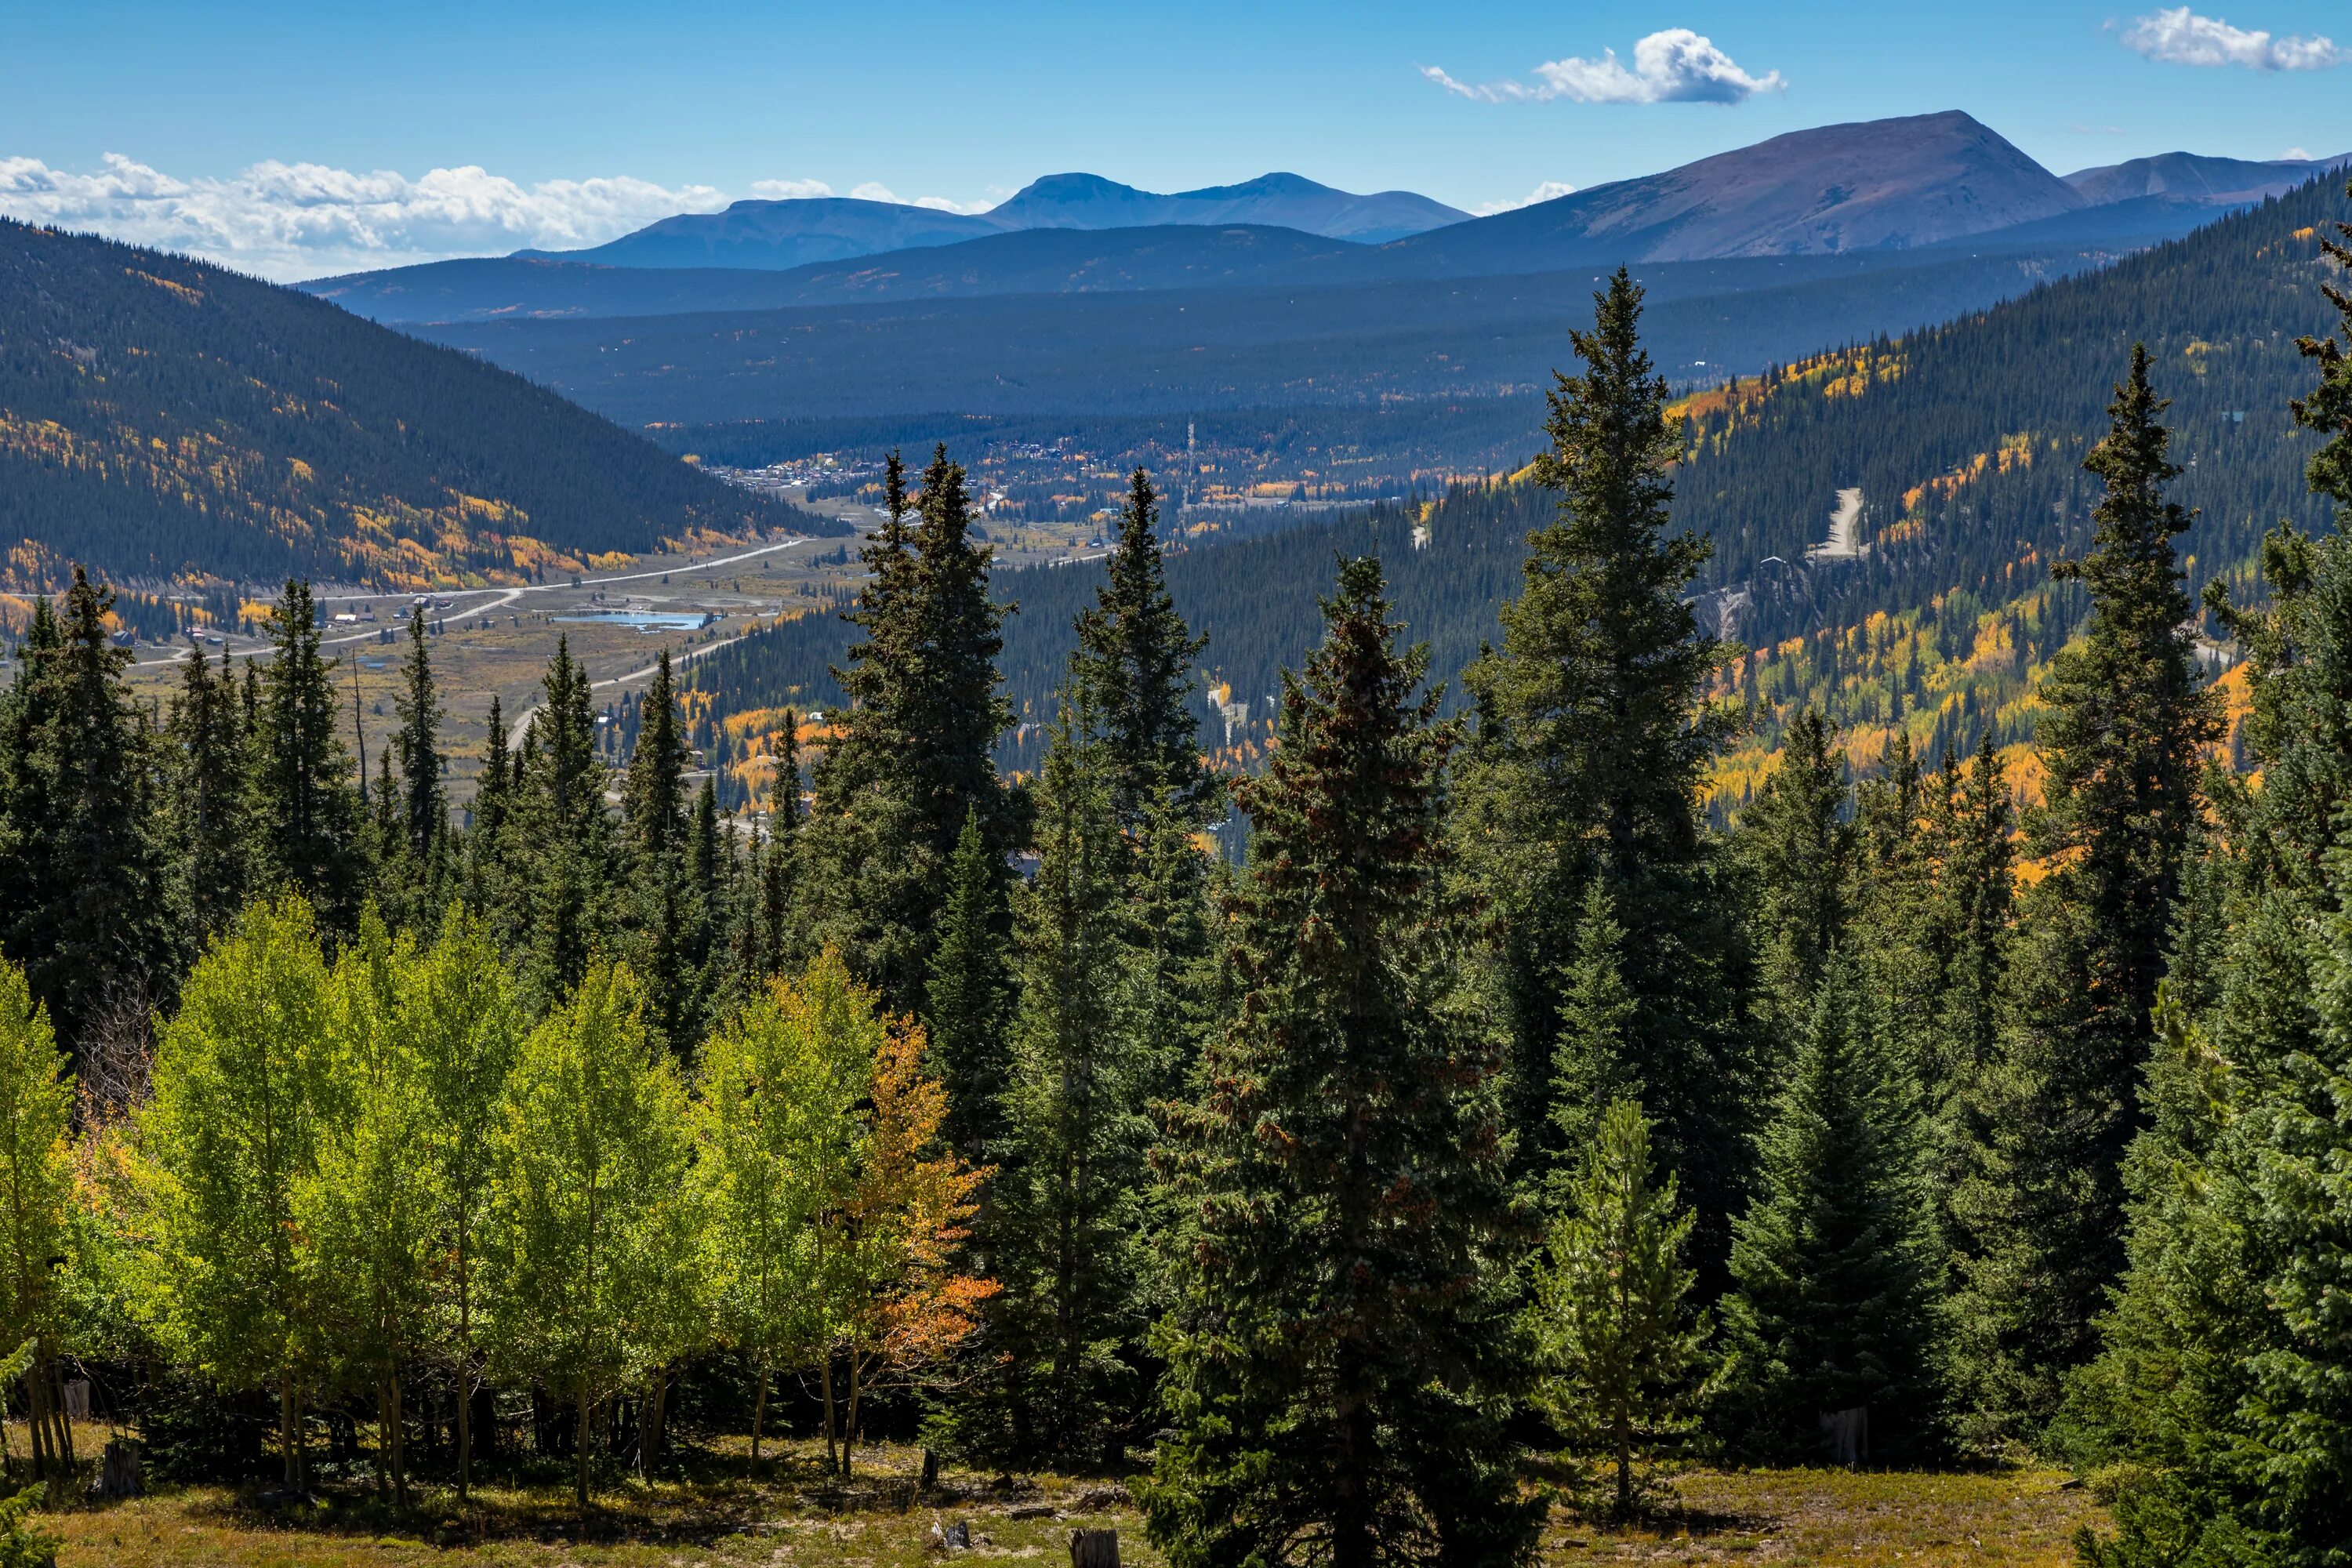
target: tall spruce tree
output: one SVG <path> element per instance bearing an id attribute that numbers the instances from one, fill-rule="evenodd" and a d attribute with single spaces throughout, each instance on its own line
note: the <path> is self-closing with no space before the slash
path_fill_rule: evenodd
<path id="1" fill-rule="evenodd" d="M 976 809 L 968 814 L 949 873 L 950 884 L 939 943 L 932 959 L 928 1000 L 932 1025 L 928 1036 L 929 1070 L 947 1092 L 948 1108 L 940 1128 L 943 1142 L 975 1167 L 996 1159 L 1007 1079 L 1004 1031 L 1013 994 L 1006 961 L 1006 904 L 1002 875 L 986 845 Z"/>
<path id="2" fill-rule="evenodd" d="M 1039 870 L 1015 895 L 1019 1001 L 1011 1026 L 999 1120 L 1003 1130 L 984 1224 L 987 1265 L 1003 1289 L 987 1309 L 985 1352 L 1007 1356 L 1005 1400 L 1012 1429 L 995 1439 L 1012 1456 L 1090 1469 L 1115 1461 L 1142 1407 L 1141 1342 L 1148 1320 L 1143 1215 L 1150 1079 L 1119 1006 L 1128 912 L 1119 893 L 1123 856 L 1111 767 L 1090 712 L 1065 702 L 1055 722 L 1037 787 Z"/>
<path id="3" fill-rule="evenodd" d="M 697 902 L 686 859 L 689 820 L 684 777 L 693 763 L 667 648 L 662 651 L 642 703 L 640 725 L 623 787 L 622 814 L 630 873 L 630 954 L 646 992 L 647 1022 L 657 1038 L 681 1051 L 692 1041 L 694 1001 L 701 981 L 693 950 Z"/>
<path id="4" fill-rule="evenodd" d="M 2125 1476 L 2113 1504 L 2116 1536 L 2083 1543 L 2090 1568 L 2151 1568 L 2177 1563 L 2338 1563 L 2352 1530 L 2352 1416 L 2343 1305 L 2352 1269 L 2344 1108 L 2352 1086 L 2352 935 L 2343 910 L 2352 866 L 2337 838 L 2352 777 L 2344 693 L 2352 692 L 2352 557 L 2336 536 L 2315 542 L 2284 527 L 2265 541 L 2263 569 L 2275 598 L 2267 611 L 2232 611 L 2218 589 L 2207 596 L 2251 657 L 2253 702 L 2244 735 L 2263 785 L 2217 801 L 2225 831 L 2184 897 L 2143 1098 L 2144 1127 L 2124 1163 L 2129 1206 L 2128 1268 L 2104 1321 L 2101 1358 L 2073 1384 L 2058 1429 L 2070 1460 Z M 2331 287 L 2337 334 L 2300 343 L 2321 370 L 2320 389 L 2294 405 L 2298 420 L 2329 437 L 2307 468 L 2313 488 L 2352 515 L 2352 297 Z M 2352 246 L 2328 241 L 2329 259 L 2352 268 Z"/>
<path id="5" fill-rule="evenodd" d="M 1366 558 L 1343 564 L 1320 646 L 1284 685 L 1279 737 L 1265 773 L 1239 791 L 1255 829 L 1251 867 L 1232 910 L 1243 992 L 1224 1037 L 1211 1047 L 1201 1101 L 1174 1114 L 1166 1166 L 1187 1219 L 1180 1260 L 1180 1303 L 1162 1334 L 1168 1424 L 1143 1500 L 1149 1531 L 1177 1565 L 1279 1561 L 1310 1551 L 1339 1568 L 1392 1563 L 1517 1563 L 1532 1552 L 1540 1504 L 1522 1497 L 1500 1427 L 1504 1394 L 1521 1362 L 1505 1303 L 1510 1256 L 1524 1244 L 1504 1170 L 1503 1052 L 1456 986 L 1467 933 L 1448 878 L 1444 771 L 1457 731 L 1436 719 L 1436 695 L 1416 696 L 1428 655 L 1399 651 L 1379 563 Z"/>
<path id="6" fill-rule="evenodd" d="M 198 947 L 226 930 L 242 906 L 247 886 L 247 787 L 243 716 L 226 648 L 216 671 L 196 642 L 184 663 L 182 691 L 173 703 L 164 733 L 173 763 L 167 774 L 172 800 L 172 831 L 183 848 L 176 868 L 192 939 Z"/>
<path id="7" fill-rule="evenodd" d="M 1617 1102 L 1639 1103 L 1642 1089 L 1638 1064 L 1629 1059 L 1626 1046 L 1638 1005 L 1624 983 L 1622 960 L 1625 931 L 1617 921 L 1607 882 L 1596 878 L 1587 883 L 1573 950 L 1564 974 L 1560 996 L 1561 1026 L 1552 1065 L 1550 1117 L 1559 1154 L 1552 1173 L 1560 1179 L 1581 1166 L 1603 1115 Z M 1641 1138 L 1646 1154 L 1648 1133 L 1645 1122 Z"/>
<path id="8" fill-rule="evenodd" d="M 2029 847 L 2051 870 L 2026 904 L 2010 1022 L 1974 1096 L 1983 1136 L 1974 1173 L 1955 1198 L 1966 1282 L 1959 1302 L 1969 1346 L 1962 1360 L 1980 1434 L 2027 1434 L 2054 1413 L 2063 1375 L 2093 1353 L 2095 1319 L 2124 1263 L 2122 1156 L 2143 1123 L 2137 1097 L 2182 866 L 2199 823 L 2201 752 L 2220 736 L 2219 707 L 2195 671 L 2192 612 L 2171 541 L 2191 520 L 2163 490 L 2177 474 L 2141 344 L 2110 407 L 2111 429 L 2084 465 L 2105 483 L 2090 552 L 2054 570 L 2087 589 L 2091 612 L 2081 640 L 2061 653 L 2044 684 L 2037 744 L 2044 768 L 2045 805 L 2027 821 Z"/>
<path id="9" fill-rule="evenodd" d="M 343 710 L 332 682 L 337 661 L 322 657 L 317 614 L 308 582 L 290 580 L 272 613 L 269 632 L 274 655 L 261 668 L 257 708 L 249 732 L 255 887 L 264 891 L 298 890 L 310 900 L 327 930 L 354 930 L 365 887 L 364 827 L 351 753 L 341 739 Z"/>
<path id="10" fill-rule="evenodd" d="M 410 879 L 405 900 L 411 920 L 421 925 L 437 922 L 448 877 L 448 818 L 439 736 L 442 711 L 432 670 L 424 611 L 415 607 L 409 617 L 407 650 L 394 702 L 396 723 L 391 754 L 399 777 L 398 827 Z"/>
<path id="11" fill-rule="evenodd" d="M 607 902 L 614 855 L 604 801 L 605 770 L 597 759 L 588 675 L 570 656 L 567 638 L 562 638 L 543 680 L 543 702 L 531 720 L 523 750 L 520 793 L 515 807 L 520 830 L 517 855 L 520 871 L 513 945 L 522 950 L 524 974 L 541 1006 L 553 1005 L 586 974 L 591 954 L 608 933 Z"/>
<path id="12" fill-rule="evenodd" d="M 1664 417 L 1667 387 L 1638 340 L 1643 292 L 1622 268 L 1597 300 L 1594 330 L 1571 334 L 1583 374 L 1558 376 L 1535 479 L 1560 494 L 1558 521 L 1530 534 L 1521 597 L 1503 607 L 1504 646 L 1480 658 L 1465 677 L 1479 719 L 1464 780 L 1465 857 L 1496 915 L 1501 1000 L 1514 1037 L 1516 1131 L 1523 1166 L 1538 1170 L 1549 1162 L 1545 1091 L 1562 1012 L 1559 979 L 1573 943 L 1586 882 L 1603 878 L 1625 931 L 1624 981 L 1641 1004 L 1627 1041 L 1666 1165 L 1677 1170 L 1702 1215 L 1701 1256 L 1720 1256 L 1721 1237 L 1704 1228 L 1732 1205 L 1740 1188 L 1753 1070 L 1735 1020 L 1737 934 L 1714 888 L 1697 798 L 1703 773 L 1732 722 L 1705 703 L 1707 682 L 1727 657 L 1722 643 L 1701 629 L 1685 592 L 1711 552 L 1707 539 L 1673 531 L 1669 470 L 1680 452 L 1680 434 Z"/>
<path id="13" fill-rule="evenodd" d="M 1785 731 L 1780 767 L 1763 785 L 1741 822 L 1736 846 L 1749 885 L 1753 945 L 1759 960 L 1758 1010 L 1787 1047 L 1794 1045 L 1812 1011 L 1812 1000 L 1830 954 L 1844 937 L 1853 889 L 1855 831 L 1846 811 L 1852 795 L 1828 721 L 1810 708 L 1796 716 Z"/>
<path id="14" fill-rule="evenodd" d="M 879 988 L 892 1011 L 922 1012 L 953 850 L 966 816 L 977 810 L 987 842 L 1001 856 L 1018 838 L 1017 801 L 997 780 L 992 749 L 1012 717 L 994 668 L 1003 610 L 987 600 L 990 550 L 972 540 L 964 470 L 948 461 L 942 446 L 923 477 L 923 489 L 910 502 L 895 453 L 887 470 L 887 523 L 862 553 L 870 574 L 848 618 L 864 635 L 835 676 L 850 700 L 814 770 L 815 807 L 803 833 L 804 871 L 797 888 L 810 940 L 837 945 L 854 973 Z"/>
<path id="15" fill-rule="evenodd" d="M 7 790 L 6 820 L 19 887 L 9 905 L 5 950 L 19 963 L 77 1062 L 99 1049 L 100 1034 L 143 1041 L 152 1009 L 168 997 L 175 979 L 178 932 L 172 921 L 157 755 L 121 677 L 132 656 L 110 640 L 111 592 L 94 586 L 78 565 L 60 616 L 42 637 L 28 641 L 22 692 L 11 693 L 10 740 L 21 747 Z"/>
<path id="16" fill-rule="evenodd" d="M 1179 805 L 1194 807 L 1205 805 L 1211 789 L 1201 763 L 1197 717 L 1190 703 L 1192 661 L 1205 648 L 1207 638 L 1192 635 L 1168 591 L 1156 525 L 1158 497 L 1140 466 L 1132 473 L 1106 577 L 1096 604 L 1077 616 L 1071 672 L 1076 689 L 1099 719 L 1120 820 L 1132 830 L 1160 791 L 1172 792 Z"/>
<path id="17" fill-rule="evenodd" d="M 1934 1362 L 1938 1289 L 1930 1233 L 1923 1215 L 1917 1108 L 1906 1065 L 1898 1058 L 1851 961 L 1840 958 L 1827 969 L 1780 1102 L 1761 1142 L 1759 1195 L 1736 1225 L 1730 1266 L 1736 1289 L 1723 1301 L 1724 1336 L 1731 1357 L 1724 1416 L 1734 1444 L 1757 1458 L 1788 1460 L 1820 1451 L 1824 1416 L 1864 1407 L 1869 1454 L 1882 1458 L 1934 1447 L 1939 1414 L 1939 1373 Z"/>

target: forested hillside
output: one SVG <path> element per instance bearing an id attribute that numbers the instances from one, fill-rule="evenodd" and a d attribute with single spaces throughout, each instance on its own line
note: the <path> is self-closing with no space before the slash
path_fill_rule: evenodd
<path id="1" fill-rule="evenodd" d="M 2325 325 L 2316 226 L 2342 207 L 2340 192 L 2315 186 L 2095 274 L 2070 279 L 1949 325 L 1817 357 L 1682 403 L 1685 454 L 1675 473 L 1676 521 L 1714 537 L 1702 606 L 1756 651 L 1726 673 L 1723 690 L 1758 707 L 1757 733 L 1724 763 L 1727 805 L 1743 798 L 1792 704 L 1822 704 L 1866 762 L 1899 723 L 1924 754 L 1972 746 L 1988 722 L 2004 745 L 2031 733 L 2033 676 L 2080 621 L 2081 597 L 2051 579 L 2049 563 L 2082 547 L 2096 483 L 2080 468 L 2135 340 L 2147 340 L 2184 471 L 2176 490 L 2199 514 L 2183 545 L 2194 576 L 2244 575 L 2263 530 L 2283 517 L 2324 525 L 2301 474 L 2311 447 L 2286 408 L 2308 374 L 2293 341 Z M 1169 584 L 1185 616 L 1209 636 L 1202 681 L 1252 705 L 1236 739 L 1255 738 L 1279 677 L 1311 643 L 1314 603 L 1336 554 L 1374 548 L 1387 560 L 1400 615 L 1433 648 L 1433 676 L 1450 682 L 1497 628 L 1496 606 L 1517 587 L 1520 537 L 1547 516 L 1553 499 L 1523 481 L 1265 538 L 1171 554 Z M 698 672 L 724 707 L 838 700 L 825 672 L 846 643 L 845 626 L 806 618 L 724 651 Z M 1092 591 L 1097 569 L 1083 565 L 1003 574 L 996 590 L 1021 609 L 1007 624 L 1004 666 L 1017 708 L 1042 718 L 1076 609 Z M 1810 560 L 1845 488 L 1863 491 L 1860 557 Z M 1202 700 L 1203 736 L 1220 742 L 1224 726 Z"/>
<path id="2" fill-rule="evenodd" d="M 803 519 L 714 481 L 635 437 L 514 375 L 377 327 L 306 296 L 196 262 L 80 236 L 0 221 L 0 538 L 10 546 L 4 581 L 15 589 L 55 587 L 71 560 L 121 579 L 279 581 L 294 574 L 386 586 L 521 578 L 707 532 L 736 533 Z"/>

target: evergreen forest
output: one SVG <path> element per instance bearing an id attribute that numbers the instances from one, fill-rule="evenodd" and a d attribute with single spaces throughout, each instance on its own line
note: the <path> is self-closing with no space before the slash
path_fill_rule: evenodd
<path id="1" fill-rule="evenodd" d="M 712 1430 L 817 1433 L 835 1474 L 887 1435 L 984 1466 L 1124 1476 L 1171 1564 L 1526 1563 L 1549 1508 L 1638 1516 L 1691 1460 L 1938 1468 L 2040 1455 L 2099 1479 L 2110 1521 L 2078 1542 L 2084 1568 L 2343 1564 L 2352 1535 L 2350 860 L 2352 552 L 2335 531 L 2276 522 L 2243 573 L 2190 560 L 2194 413 L 2177 343 L 2063 353 L 2098 427 L 2032 465 L 2082 509 L 2016 571 L 2080 610 L 2034 668 L 2030 740 L 1895 725 L 1857 766 L 1853 710 L 1798 694 L 1773 715 L 1775 759 L 1724 820 L 1708 786 L 1760 720 L 1707 593 L 1718 539 L 1698 525 L 1717 461 L 1643 347 L 1640 286 L 1607 279 L 1547 401 L 1547 442 L 1520 485 L 1375 521 L 1321 568 L 1303 647 L 1267 679 L 1274 722 L 1247 770 L 1203 755 L 1196 688 L 1220 631 L 1179 595 L 1150 476 L 1136 472 L 1105 570 L 1084 584 L 1046 691 L 1023 694 L 1007 618 L 964 474 L 942 447 L 915 471 L 895 459 L 826 707 L 761 810 L 726 813 L 698 769 L 666 658 L 618 761 L 598 746 L 587 677 L 560 643 L 519 744 L 492 711 L 480 789 L 461 814 L 444 795 L 441 697 L 423 622 L 411 622 L 392 752 L 359 775 L 305 580 L 286 582 L 268 662 L 194 659 L 161 716 L 130 699 L 100 581 L 36 603 L 21 677 L 0 700 L 0 1322 L 37 1476 L 71 1473 L 65 1373 L 81 1371 L 169 1474 L 466 1488 L 525 1449 L 567 1468 L 575 1508 Z M 2352 225 L 2303 238 L 2320 329 L 2276 350 L 2283 399 L 2246 418 L 2302 432 L 2305 516 L 2352 516 Z M 1450 515 L 1492 515 L 1493 628 L 1439 615 L 1408 527 L 1448 534 Z M 1798 367 L 1752 405 L 1837 416 L 1818 367 Z M 1203 847 L 1229 810 L 1250 824 L 1238 864 Z M 1025 723 L 1037 763 L 1010 774 L 999 748 Z"/>

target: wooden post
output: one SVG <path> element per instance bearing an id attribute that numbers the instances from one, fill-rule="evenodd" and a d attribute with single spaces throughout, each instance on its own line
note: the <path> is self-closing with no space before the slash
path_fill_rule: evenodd
<path id="1" fill-rule="evenodd" d="M 1118 1531 L 1113 1529 L 1078 1529 L 1070 1532 L 1069 1546 L 1071 1568 L 1119 1568 L 1119 1552 Z"/>

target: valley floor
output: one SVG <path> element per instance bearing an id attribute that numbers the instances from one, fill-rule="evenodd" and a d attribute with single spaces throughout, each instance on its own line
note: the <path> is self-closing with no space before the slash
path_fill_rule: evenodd
<path id="1" fill-rule="evenodd" d="M 1104 1483 L 1037 1477 L 1003 1490 L 986 1478 L 950 1471 L 942 1479 L 956 1500 L 912 1498 L 917 1453 L 889 1447 L 861 1456 L 860 1478 L 847 1489 L 825 1489 L 812 1444 L 788 1445 L 772 1478 L 748 1480 L 739 1446 L 691 1482 L 610 1486 L 588 1522 L 572 1516 L 567 1488 L 478 1489 L 474 1509 L 461 1513 L 451 1494 L 431 1493 L 421 1508 L 398 1515 L 361 1498 L 286 1518 L 259 1509 L 247 1494 L 209 1488 L 176 1489 L 125 1505 L 41 1515 L 41 1523 L 67 1538 L 58 1568 L 372 1568 L 428 1563 L 541 1568 L 726 1568 L 749 1564 L 906 1568 L 939 1561 L 934 1526 L 968 1522 L 977 1562 L 1065 1562 L 1073 1527 L 1116 1528 L 1129 1568 L 1160 1565 L 1123 1492 Z M 1682 1509 L 1664 1524 L 1629 1530 L 1591 1529 L 1556 1510 L 1542 1550 L 1546 1568 L 1593 1563 L 1741 1563 L 2060 1568 L 2074 1562 L 2073 1537 L 2079 1526 L 2103 1522 L 2092 1496 L 2057 1472 L 2022 1469 L 1984 1475 L 1796 1470 L 1692 1474 L 1680 1480 Z"/>

